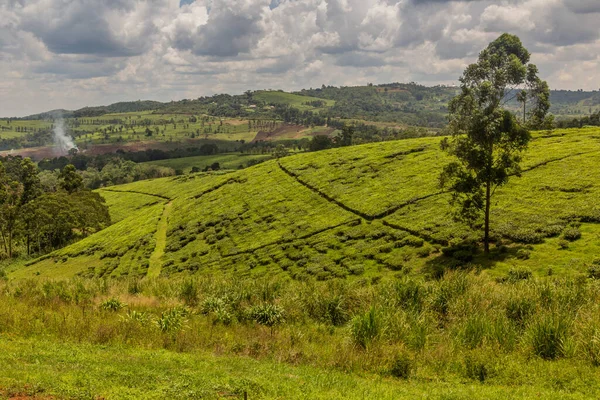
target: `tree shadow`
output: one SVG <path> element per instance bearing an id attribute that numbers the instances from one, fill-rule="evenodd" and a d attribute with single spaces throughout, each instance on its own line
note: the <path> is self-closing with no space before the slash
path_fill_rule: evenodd
<path id="1" fill-rule="evenodd" d="M 531 247 L 527 245 L 520 244 L 516 244 L 509 246 L 504 245 L 491 248 L 490 254 L 486 255 L 478 244 L 471 241 L 464 241 L 442 249 L 442 252 L 426 261 L 423 271 L 425 274 L 434 279 L 440 279 L 448 271 L 479 271 L 493 268 L 497 263 L 512 259 L 526 260 Z"/>

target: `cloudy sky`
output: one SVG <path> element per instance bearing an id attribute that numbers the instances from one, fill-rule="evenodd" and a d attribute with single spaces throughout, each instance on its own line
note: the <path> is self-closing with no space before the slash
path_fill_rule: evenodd
<path id="1" fill-rule="evenodd" d="M 437 0 L 0 0 L 0 116 L 19 116 L 59 108 L 75 109 L 87 105 L 99 105 L 126 100 L 149 99 L 167 101 L 225 92 L 240 93 L 246 90 L 267 88 L 292 90 L 324 84 L 341 85 L 414 81 L 424 84 L 455 83 L 465 66 L 474 60 L 481 49 L 503 32 L 519 34 L 551 88 L 597 90 L 600 86 L 600 0 L 515 0 L 495 1 L 481 0 L 459 1 Z"/>

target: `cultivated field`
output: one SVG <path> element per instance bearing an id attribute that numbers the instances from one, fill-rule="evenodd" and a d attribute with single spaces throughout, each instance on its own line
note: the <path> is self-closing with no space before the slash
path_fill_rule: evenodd
<path id="1" fill-rule="evenodd" d="M 224 174 L 202 174 L 140 182 L 106 189 L 114 215 L 120 216 L 122 207 L 136 207 L 129 215 L 134 219 L 136 210 L 146 217 L 159 207 L 143 208 L 150 196 L 162 204 L 173 203 L 168 225 L 162 274 L 186 272 L 213 273 L 215 268 L 240 275 L 287 274 L 297 278 L 313 276 L 322 279 L 353 276 L 392 275 L 398 273 L 435 274 L 450 266 L 456 267 L 483 262 L 472 248 L 460 248 L 458 241 L 480 238 L 480 233 L 454 221 L 447 194 L 438 188 L 438 173 L 448 157 L 439 151 L 439 138 L 424 138 L 341 148 L 322 152 L 301 154 L 267 162 L 247 170 Z M 524 174 L 496 192 L 492 212 L 492 227 L 496 245 L 492 259 L 483 263 L 487 273 L 497 277 L 516 267 L 527 267 L 539 275 L 548 274 L 569 275 L 583 273 L 596 254 L 600 208 L 595 200 L 598 196 L 597 164 L 600 159 L 599 133 L 597 128 L 536 133 L 523 164 Z M 81 273 L 103 276 L 108 270 L 100 265 L 121 265 L 127 257 L 117 248 L 133 246 L 133 242 L 122 238 L 109 244 L 96 246 L 97 251 L 84 257 L 96 257 L 96 264 L 80 263 L 78 247 L 88 247 L 98 239 L 92 235 L 83 243 L 69 247 L 14 273 L 22 277 L 38 273 L 52 275 L 49 268 L 62 270 L 66 276 Z M 126 222 L 119 222 L 97 235 L 111 237 Z M 155 219 L 145 218 L 149 225 L 135 242 L 155 231 Z M 139 264 L 151 255 L 153 240 L 147 240 L 145 253 Z M 123 270 L 115 267 L 111 275 L 118 276 Z M 143 266 L 135 274 L 146 274 Z M 140 196 L 140 201 L 132 201 L 132 196 Z M 120 205 L 118 193 L 124 196 Z"/>

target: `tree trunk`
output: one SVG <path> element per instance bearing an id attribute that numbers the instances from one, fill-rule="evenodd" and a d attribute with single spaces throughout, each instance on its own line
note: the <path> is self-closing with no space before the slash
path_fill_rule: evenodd
<path id="1" fill-rule="evenodd" d="M 488 181 L 486 184 L 486 189 L 485 212 L 485 226 L 484 231 L 485 229 L 484 242 L 484 250 L 485 254 L 489 254 L 490 250 L 489 241 L 489 232 L 490 214 L 491 192 L 491 182 Z"/>

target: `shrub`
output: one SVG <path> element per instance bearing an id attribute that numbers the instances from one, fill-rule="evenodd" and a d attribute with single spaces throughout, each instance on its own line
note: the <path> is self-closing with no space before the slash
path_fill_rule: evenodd
<path id="1" fill-rule="evenodd" d="M 519 229 L 515 231 L 508 233 L 507 236 L 512 240 L 519 243 L 528 244 L 538 244 L 543 242 L 543 236 L 542 234 L 531 229 Z"/>
<path id="2" fill-rule="evenodd" d="M 139 279 L 133 279 L 128 282 L 128 293 L 132 295 L 135 295 L 141 293 L 142 289 L 141 282 Z"/>
<path id="3" fill-rule="evenodd" d="M 584 336 L 580 343 L 584 354 L 587 359 L 596 367 L 600 366 L 600 330 L 595 326 L 587 326 L 584 331 Z"/>
<path id="4" fill-rule="evenodd" d="M 253 320 L 259 324 L 267 326 L 272 328 L 277 325 L 281 324 L 285 322 L 284 312 L 283 308 L 275 304 L 266 303 L 252 307 L 250 311 L 250 315 Z"/>
<path id="5" fill-rule="evenodd" d="M 116 312 L 125 307 L 126 305 L 116 298 L 112 298 L 105 301 L 100 304 L 100 307 L 102 310 Z"/>
<path id="6" fill-rule="evenodd" d="M 144 326 L 148 325 L 152 320 L 152 315 L 146 312 L 141 312 L 133 310 L 130 311 L 129 311 L 122 317 L 122 321 L 126 321 L 125 322 L 129 321 L 136 322 L 143 326 Z"/>
<path id="7" fill-rule="evenodd" d="M 221 298 L 211 297 L 207 297 L 203 302 L 201 306 L 201 313 L 206 315 L 211 313 L 225 306 L 225 302 Z"/>
<path id="8" fill-rule="evenodd" d="M 383 326 L 382 319 L 379 312 L 373 306 L 369 311 L 363 314 L 360 314 L 354 317 L 351 322 L 351 336 L 354 343 L 363 348 L 366 349 L 372 341 L 380 336 L 383 330 Z"/>
<path id="9" fill-rule="evenodd" d="M 393 361 L 390 370 L 390 374 L 395 377 L 401 379 L 409 379 L 414 369 L 414 363 L 408 354 L 404 353 L 397 354 Z"/>
<path id="10" fill-rule="evenodd" d="M 198 304 L 198 289 L 196 281 L 190 279 L 186 280 L 182 283 L 181 290 L 179 296 L 180 299 L 185 302 L 186 305 L 190 306 L 194 306 Z"/>
<path id="11" fill-rule="evenodd" d="M 559 315 L 553 314 L 548 314 L 539 317 L 531 324 L 529 333 L 532 347 L 534 354 L 544 359 L 552 360 L 564 356 L 565 344 L 568 335 L 569 326 L 565 318 Z"/>
<path id="12" fill-rule="evenodd" d="M 587 268 L 588 277 L 594 279 L 600 279 L 600 265 L 592 264 Z"/>
<path id="13" fill-rule="evenodd" d="M 522 260 L 528 260 L 530 257 L 530 251 L 523 249 L 519 249 L 516 254 L 516 258 Z"/>
<path id="14" fill-rule="evenodd" d="M 175 333 L 183 329 L 187 321 L 186 318 L 189 314 L 189 311 L 184 307 L 175 307 L 162 313 L 160 317 L 156 320 L 156 324 L 160 331 L 164 333 Z"/>
<path id="15" fill-rule="evenodd" d="M 559 249 L 564 250 L 568 249 L 569 247 L 569 241 L 568 241 L 564 239 L 560 239 L 558 242 Z"/>
<path id="16" fill-rule="evenodd" d="M 564 240 L 571 242 L 575 241 L 581 238 L 581 233 L 579 229 L 575 227 L 567 227 L 563 232 L 561 236 Z"/>

